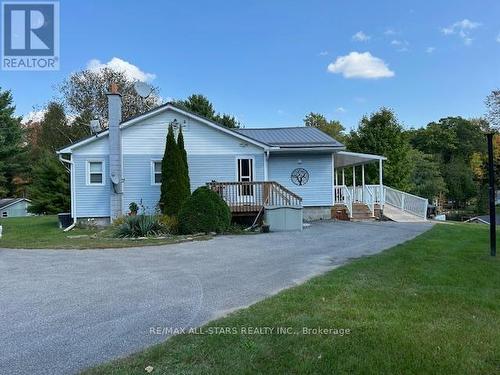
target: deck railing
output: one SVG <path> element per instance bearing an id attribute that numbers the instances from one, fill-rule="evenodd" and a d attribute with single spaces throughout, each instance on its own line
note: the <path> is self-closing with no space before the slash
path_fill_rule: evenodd
<path id="1" fill-rule="evenodd" d="M 373 185 L 357 186 L 353 190 L 353 186 L 341 186 L 335 187 L 335 204 L 345 204 L 351 213 L 352 207 L 352 203 L 366 203 L 373 215 L 376 203 L 382 208 L 386 203 L 401 210 L 417 216 L 426 220 L 428 200 L 393 188 L 387 186 Z"/>
<path id="2" fill-rule="evenodd" d="M 283 206 L 302 207 L 302 198 L 277 182 L 271 181 L 235 182 L 223 182 L 213 181 L 206 184 L 208 187 L 219 194 L 228 205 L 233 213 L 245 213 L 258 212 L 262 207 L 269 206 Z"/>
<path id="3" fill-rule="evenodd" d="M 344 204 L 347 208 L 349 217 L 352 217 L 352 213 L 353 209 L 352 209 L 354 199 L 352 193 L 352 189 L 344 185 L 340 185 L 335 188 L 335 194 L 334 201 L 335 199 L 335 204 Z"/>

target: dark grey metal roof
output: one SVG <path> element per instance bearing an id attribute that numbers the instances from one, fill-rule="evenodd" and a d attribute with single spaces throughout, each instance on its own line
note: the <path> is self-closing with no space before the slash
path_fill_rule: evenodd
<path id="1" fill-rule="evenodd" d="M 275 146 L 287 148 L 316 147 L 344 147 L 344 145 L 320 130 L 313 127 L 289 127 L 285 128 L 233 129 L 237 132 L 248 137 L 271 146 Z"/>
<path id="2" fill-rule="evenodd" d="M 7 206 L 21 201 L 26 200 L 29 202 L 29 200 L 25 198 L 3 198 L 5 199 L 0 199 L 0 209 Z"/>

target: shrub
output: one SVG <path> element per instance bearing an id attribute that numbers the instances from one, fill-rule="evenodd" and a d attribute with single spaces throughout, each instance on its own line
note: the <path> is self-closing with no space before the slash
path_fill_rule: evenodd
<path id="1" fill-rule="evenodd" d="M 229 227 L 231 219 L 230 209 L 223 199 L 215 192 L 206 187 L 198 187 L 193 193 L 184 203 L 181 208 L 178 218 L 179 222 L 179 231 L 184 234 L 189 234 L 201 232 L 223 232 Z"/>
<path id="2" fill-rule="evenodd" d="M 136 202 L 131 202 L 129 205 L 129 210 L 132 215 L 136 215 L 138 213 L 139 209 L 139 207 Z"/>
<path id="3" fill-rule="evenodd" d="M 123 238 L 130 237 L 141 237 L 154 236 L 167 233 L 167 229 L 160 221 L 158 216 L 140 215 L 132 216 L 124 217 L 123 222 L 117 226 L 114 233 L 115 237 Z"/>
<path id="4" fill-rule="evenodd" d="M 177 234 L 178 232 L 178 221 L 176 217 L 174 216 L 164 215 L 160 215 L 159 218 L 160 223 L 163 225 L 170 234 Z"/>

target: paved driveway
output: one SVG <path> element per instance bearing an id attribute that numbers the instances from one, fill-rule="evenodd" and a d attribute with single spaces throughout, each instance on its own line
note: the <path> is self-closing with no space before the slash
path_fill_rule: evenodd
<path id="1" fill-rule="evenodd" d="M 224 236 L 208 241 L 144 248 L 93 250 L 0 250 L 0 374 L 50 374 L 73 373 L 92 365 L 128 354 L 164 340 L 167 336 L 151 334 L 150 327 L 177 327 L 198 326 L 229 311 L 246 306 L 354 258 L 375 253 L 411 238 L 430 228 L 430 224 L 386 223 L 349 223 L 319 222 L 301 232 L 242 236 Z"/>

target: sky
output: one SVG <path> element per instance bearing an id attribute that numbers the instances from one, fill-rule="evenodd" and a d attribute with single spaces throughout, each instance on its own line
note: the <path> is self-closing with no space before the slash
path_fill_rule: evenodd
<path id="1" fill-rule="evenodd" d="M 12 91 L 18 114 L 23 116 L 42 107 L 57 94 L 56 86 L 71 73 L 86 68 L 97 69 L 106 65 L 125 71 L 132 78 L 145 81 L 159 87 L 161 96 L 166 99 L 183 99 L 194 93 L 204 94 L 213 102 L 216 110 L 235 115 L 245 127 L 299 126 L 308 112 L 318 112 L 340 121 L 349 129 L 355 128 L 363 115 L 372 113 L 382 106 L 392 108 L 404 127 L 419 127 L 448 116 L 479 117 L 485 113 L 484 99 L 492 89 L 500 87 L 500 0 L 465 1 L 461 0 L 407 1 L 328 1 L 304 0 L 190 1 L 60 0 L 60 70 L 50 72 L 0 71 L 0 87 Z"/>

